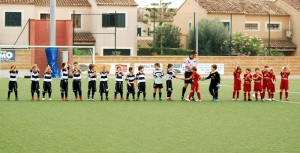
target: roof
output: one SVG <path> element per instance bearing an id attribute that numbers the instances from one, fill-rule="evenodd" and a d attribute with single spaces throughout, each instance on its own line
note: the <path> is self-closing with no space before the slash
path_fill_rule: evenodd
<path id="1" fill-rule="evenodd" d="M 34 5 L 49 6 L 50 4 L 49 5 L 50 0 L 0 0 L 0 4 L 30 4 Z M 87 1 L 89 0 L 56 0 L 57 7 L 58 6 L 91 6 L 89 2 Z"/>
<path id="2" fill-rule="evenodd" d="M 295 49 L 298 47 L 289 40 L 283 39 L 285 40 L 271 40 L 270 44 L 270 48 L 286 49 Z M 268 39 L 264 39 L 263 41 L 264 45 L 268 47 Z"/>
<path id="3" fill-rule="evenodd" d="M 281 0 L 284 2 L 289 5 L 295 9 L 299 12 L 300 12 L 300 1 L 298 0 Z"/>
<path id="4" fill-rule="evenodd" d="M 96 40 L 95 39 L 91 33 L 75 33 L 74 36 L 74 45 L 95 45 Z"/>
<path id="5" fill-rule="evenodd" d="M 199 5 L 204 8 L 207 12 L 207 13 L 216 14 L 231 14 L 229 13 L 238 14 L 259 15 L 268 15 L 269 13 L 272 15 L 283 16 L 290 15 L 282 9 L 275 5 L 275 3 L 271 1 L 261 0 L 199 0 Z"/>
<path id="6" fill-rule="evenodd" d="M 142 22 L 146 20 L 148 19 L 144 16 L 147 14 L 149 14 L 149 11 L 146 10 L 146 8 L 138 8 L 137 13 L 137 20 L 138 22 Z M 175 15 L 176 15 L 177 9 L 178 8 L 167 8 L 169 9 L 173 12 L 175 12 L 171 14 L 170 12 L 170 15 L 167 17 L 162 17 L 164 18 L 163 21 L 164 22 L 172 22 Z M 153 19 L 151 19 L 151 22 L 153 22 Z M 157 22 L 160 19 L 156 19 Z M 162 11 L 160 11 L 157 13 L 160 14 L 158 13 Z M 156 15 L 158 16 L 160 15 L 158 15 Z"/>
<path id="7" fill-rule="evenodd" d="M 96 0 L 98 6 L 138 6 L 138 4 L 133 0 Z"/>
<path id="8" fill-rule="evenodd" d="M 150 46 L 153 42 L 153 40 L 138 39 L 137 42 L 138 48 L 149 48 L 152 46 Z"/>

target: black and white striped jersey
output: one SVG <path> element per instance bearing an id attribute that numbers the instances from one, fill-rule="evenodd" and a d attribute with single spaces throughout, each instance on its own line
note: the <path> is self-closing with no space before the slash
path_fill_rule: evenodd
<path id="1" fill-rule="evenodd" d="M 91 81 L 94 80 L 92 81 L 96 80 L 97 76 L 93 74 L 96 74 L 96 71 L 90 70 L 88 70 L 88 78 L 89 76 L 88 81 Z"/>
<path id="2" fill-rule="evenodd" d="M 196 59 L 192 59 L 189 57 L 186 59 L 185 59 L 184 63 L 187 68 L 188 65 L 191 69 L 193 66 L 197 66 L 197 64 Z M 186 72 L 190 72 L 190 70 L 186 68 L 185 69 Z"/>
<path id="3" fill-rule="evenodd" d="M 51 78 L 52 73 L 44 73 L 44 82 L 51 82 L 52 80 L 52 76 Z"/>
<path id="4" fill-rule="evenodd" d="M 31 70 L 30 69 L 31 75 L 31 81 L 39 81 L 39 71 L 34 72 Z"/>
<path id="5" fill-rule="evenodd" d="M 173 71 L 167 71 L 166 80 L 173 80 L 171 79 L 175 78 L 175 72 Z"/>
<path id="6" fill-rule="evenodd" d="M 65 69 L 61 69 L 61 79 L 66 80 L 64 79 L 68 79 L 68 72 L 69 68 Z"/>
<path id="7" fill-rule="evenodd" d="M 121 72 L 116 72 L 115 75 L 115 81 L 118 82 L 122 82 L 123 80 L 123 73 Z"/>
<path id="8" fill-rule="evenodd" d="M 100 81 L 108 81 L 108 76 L 109 72 L 101 72 L 100 75 Z"/>
<path id="9" fill-rule="evenodd" d="M 138 80 L 138 83 L 143 82 L 145 82 L 145 73 L 141 72 L 138 72 L 136 75 L 136 80 Z"/>
<path id="10" fill-rule="evenodd" d="M 162 84 L 162 79 L 164 75 L 163 71 L 160 69 L 156 70 L 156 68 L 153 72 L 154 80 L 155 84 Z"/>
<path id="11" fill-rule="evenodd" d="M 18 71 L 9 71 L 10 79 L 8 80 L 13 81 L 17 81 L 17 77 Z"/>
<path id="12" fill-rule="evenodd" d="M 73 69 L 72 74 L 73 72 L 73 80 L 81 80 L 81 72 L 78 70 Z"/>
<path id="13" fill-rule="evenodd" d="M 126 79 L 124 79 L 130 83 L 134 83 L 135 79 L 135 75 L 131 73 L 129 73 L 126 77 Z"/>

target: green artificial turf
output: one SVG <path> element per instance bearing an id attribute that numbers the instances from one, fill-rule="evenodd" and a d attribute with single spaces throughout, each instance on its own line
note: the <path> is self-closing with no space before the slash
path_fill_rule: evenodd
<path id="1" fill-rule="evenodd" d="M 184 153 L 199 152 L 212 152 L 225 153 L 230 152 L 248 153 L 252 152 L 269 153 L 281 152 L 300 153 L 300 97 L 299 93 L 300 79 L 290 79 L 290 102 L 256 102 L 232 101 L 232 79 L 222 79 L 222 86 L 220 92 L 220 103 L 210 102 L 211 98 L 208 92 L 208 85 L 209 81 L 201 82 L 200 87 L 203 102 L 180 102 L 181 89 L 183 84 L 181 80 L 174 80 L 173 102 L 161 101 L 152 101 L 152 79 L 147 79 L 147 102 L 119 101 L 113 101 L 113 79 L 109 81 L 110 97 L 110 102 L 99 101 L 99 93 L 97 92 L 95 101 L 74 101 L 74 95 L 71 91 L 71 79 L 69 83 L 69 102 L 59 101 L 59 80 L 53 80 L 53 101 L 30 101 L 30 79 L 18 79 L 20 100 L 14 101 L 14 93 L 10 101 L 6 101 L 8 79 L 0 79 L 0 153 L 55 153 L 59 152 L 66 153 L 73 152 L 96 153 L 100 152 L 149 153 L 159 153 L 180 152 Z M 83 93 L 86 100 L 87 80 L 83 80 Z M 167 94 L 163 88 L 163 98 Z M 278 92 L 274 97 L 278 100 Z"/>

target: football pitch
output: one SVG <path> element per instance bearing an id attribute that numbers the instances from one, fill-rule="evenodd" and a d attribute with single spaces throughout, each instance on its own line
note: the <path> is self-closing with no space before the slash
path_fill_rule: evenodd
<path id="1" fill-rule="evenodd" d="M 71 79 L 69 83 L 69 101 L 60 101 L 59 80 L 53 80 L 53 101 L 30 101 L 30 79 L 18 79 L 19 91 L 19 101 L 14 101 L 14 93 L 12 93 L 10 102 L 6 100 L 8 79 L 0 79 L 0 153 L 72 153 L 76 152 L 93 153 L 105 152 L 140 153 L 169 153 L 180 152 L 184 153 L 205 152 L 227 153 L 231 152 L 246 153 L 254 152 L 265 153 L 300 153 L 300 79 L 290 79 L 290 88 L 289 101 L 259 102 L 232 101 L 232 79 L 221 79 L 220 102 L 216 103 L 211 102 L 211 97 L 208 91 L 209 81 L 200 82 L 200 89 L 202 97 L 202 102 L 182 102 L 180 98 L 183 81 L 174 79 L 173 83 L 174 91 L 172 96 L 175 101 L 171 102 L 163 101 L 153 101 L 152 95 L 153 91 L 152 87 L 153 79 L 147 79 L 147 102 L 141 101 L 113 101 L 113 95 L 114 83 L 113 79 L 109 79 L 110 101 L 100 101 L 99 91 L 95 95 L 95 101 L 87 101 L 87 80 L 83 78 L 82 85 L 84 101 L 74 101 L 74 96 L 72 92 Z M 162 96 L 166 99 L 166 92 L 164 87 Z M 275 92 L 275 99 L 279 100 L 279 93 Z M 279 80 L 275 88 L 278 92 Z M 186 95 L 190 92 L 188 88 Z M 124 87 L 124 94 L 127 89 Z M 42 90 L 42 80 L 40 86 Z M 241 92 L 241 100 L 243 95 Z"/>

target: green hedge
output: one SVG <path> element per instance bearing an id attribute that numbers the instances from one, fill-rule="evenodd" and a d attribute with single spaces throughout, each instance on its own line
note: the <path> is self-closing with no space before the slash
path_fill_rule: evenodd
<path id="1" fill-rule="evenodd" d="M 186 50 L 179 48 L 165 48 L 163 49 L 163 53 L 162 55 L 189 55 L 192 50 Z M 161 50 L 162 49 L 157 48 L 159 49 L 149 48 L 139 48 L 137 54 L 139 56 L 153 56 L 154 53 L 156 53 L 156 55 L 161 55 Z"/>

